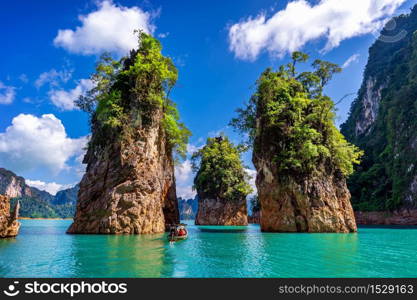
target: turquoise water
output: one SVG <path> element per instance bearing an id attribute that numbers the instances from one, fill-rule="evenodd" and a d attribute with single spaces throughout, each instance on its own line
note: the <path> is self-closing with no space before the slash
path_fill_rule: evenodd
<path id="1" fill-rule="evenodd" d="M 66 235 L 65 231 L 70 224 L 70 220 L 23 220 L 20 235 L 15 239 L 0 240 L 0 277 L 417 277 L 417 229 L 367 228 L 360 228 L 359 234 L 283 234 L 261 233 L 256 225 L 249 226 L 246 231 L 227 232 L 226 228 L 215 227 L 216 231 L 209 227 L 201 231 L 195 226 L 189 226 L 189 239 L 172 245 L 167 242 L 165 235 L 133 236 Z"/>

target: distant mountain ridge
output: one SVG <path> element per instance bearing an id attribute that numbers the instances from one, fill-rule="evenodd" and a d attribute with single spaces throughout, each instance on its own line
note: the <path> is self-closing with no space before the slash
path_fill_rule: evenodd
<path id="1" fill-rule="evenodd" d="M 77 199 L 77 194 L 79 189 L 78 185 L 68 189 L 60 191 L 54 196 L 49 193 L 27 185 L 25 179 L 6 169 L 0 167 L 0 195 L 4 195 L 11 198 L 11 207 L 14 207 L 14 203 L 19 199 L 21 204 L 20 215 L 22 217 L 37 218 L 70 218 L 74 216 Z"/>

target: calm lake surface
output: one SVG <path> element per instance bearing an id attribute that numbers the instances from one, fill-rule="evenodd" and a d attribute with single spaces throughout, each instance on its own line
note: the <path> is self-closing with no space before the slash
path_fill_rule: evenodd
<path id="1" fill-rule="evenodd" d="M 64 233 L 70 224 L 71 220 L 23 220 L 20 235 L 15 239 L 0 240 L 0 277 L 417 277 L 417 229 L 407 228 L 360 228 L 359 234 L 283 234 L 261 233 L 258 225 L 251 225 L 243 232 L 212 231 L 210 227 L 202 229 L 189 225 L 189 239 L 170 245 L 165 235 L 132 236 L 68 235 Z"/>

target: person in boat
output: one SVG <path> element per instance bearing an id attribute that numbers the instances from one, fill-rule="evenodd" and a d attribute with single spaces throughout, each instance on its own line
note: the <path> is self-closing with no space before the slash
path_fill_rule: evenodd
<path id="1" fill-rule="evenodd" d="M 187 233 L 186 229 L 182 226 L 178 229 L 178 236 L 186 236 L 187 234 Z"/>

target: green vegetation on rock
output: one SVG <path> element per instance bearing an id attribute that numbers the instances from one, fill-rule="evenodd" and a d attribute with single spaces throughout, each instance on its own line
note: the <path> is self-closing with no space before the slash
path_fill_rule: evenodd
<path id="1" fill-rule="evenodd" d="M 142 32 L 138 32 L 139 44 L 138 50 L 132 50 L 129 57 L 125 57 L 118 61 L 113 60 L 109 55 L 103 55 L 96 68 L 96 72 L 91 78 L 96 86 L 77 101 L 77 105 L 86 112 L 90 113 L 92 126 L 95 133 L 94 138 L 89 144 L 93 146 L 103 146 L 113 137 L 123 137 L 132 133 L 132 128 L 144 128 L 152 123 L 157 112 L 162 110 L 163 114 L 162 126 L 165 131 L 169 145 L 176 153 L 183 157 L 186 153 L 186 146 L 191 133 L 180 120 L 178 111 L 175 105 L 169 98 L 169 93 L 177 81 L 178 73 L 170 58 L 163 56 L 161 43 L 151 36 Z"/>
<path id="2" fill-rule="evenodd" d="M 221 136 L 220 137 L 208 138 L 205 146 L 197 152 L 193 154 L 192 158 L 193 170 L 197 173 L 194 182 L 194 187 L 198 192 L 200 197 L 207 198 L 241 201 L 240 200 L 250 194 L 252 190 L 248 182 L 249 177 L 244 168 L 240 155 L 243 150 L 241 147 L 237 147 L 232 144 L 227 137 Z"/>
<path id="3" fill-rule="evenodd" d="M 342 70 L 336 65 L 325 61 L 317 60 L 312 64 L 314 71 L 298 73 L 295 64 L 308 61 L 308 55 L 300 52 L 295 52 L 291 63 L 280 67 L 276 72 L 269 68 L 263 72 L 257 82 L 257 90 L 244 109 L 238 109 L 238 117 L 231 121 L 231 125 L 248 136 L 248 145 L 253 146 L 254 156 L 259 151 L 270 151 L 263 149 L 259 149 L 260 145 L 255 142 L 258 135 L 269 138 L 274 147 L 272 156 L 279 174 L 293 176 L 309 174 L 322 171 L 323 166 L 338 169 L 343 175 L 350 175 L 353 171 L 353 165 L 358 163 L 362 153 L 357 147 L 347 142 L 334 124 L 334 103 L 329 97 L 323 94 L 323 90 L 334 74 Z"/>

